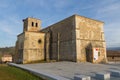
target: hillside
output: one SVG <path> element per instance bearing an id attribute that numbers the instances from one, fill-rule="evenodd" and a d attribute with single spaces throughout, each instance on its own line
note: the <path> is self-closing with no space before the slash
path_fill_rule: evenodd
<path id="1" fill-rule="evenodd" d="M 120 51 L 115 50 L 117 51 L 113 50 L 107 50 L 107 56 L 117 56 L 115 57 L 119 56 L 118 57 L 120 56 Z"/>
<path id="2" fill-rule="evenodd" d="M 120 51 L 120 47 L 111 47 L 107 48 L 107 50 L 116 51 Z"/>
<path id="3" fill-rule="evenodd" d="M 4 48 L 0 48 L 0 54 L 14 54 L 15 50 L 15 48 L 13 47 L 6 47 Z"/>

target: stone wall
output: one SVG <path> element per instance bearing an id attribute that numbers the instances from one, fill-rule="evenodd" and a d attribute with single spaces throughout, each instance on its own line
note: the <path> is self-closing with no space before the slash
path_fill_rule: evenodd
<path id="1" fill-rule="evenodd" d="M 34 61 L 44 60 L 44 33 L 39 33 L 41 32 L 37 33 L 39 32 L 25 32 L 24 47 L 24 56 L 22 57 L 24 57 L 23 61 L 25 62 L 23 63 L 26 63 Z"/>
<path id="2" fill-rule="evenodd" d="M 86 55 L 87 53 L 86 54 L 87 50 L 86 52 L 87 48 L 88 48 L 90 47 L 92 51 L 92 48 L 99 48 L 100 52 L 100 54 L 99 59 L 95 62 L 99 62 L 103 61 L 104 63 L 104 59 L 106 62 L 106 46 L 104 37 L 103 24 L 105 23 L 95 20 L 91 19 L 81 16 L 76 15 L 76 20 L 75 18 L 76 22 L 76 30 L 75 28 L 76 34 L 76 43 L 77 59 L 78 63 L 79 61 L 81 62 L 85 62 L 87 61 L 87 57 L 90 57 Z M 92 54 L 91 56 L 93 56 Z"/>
<path id="3" fill-rule="evenodd" d="M 50 48 L 50 53 L 49 51 L 50 57 L 51 59 L 60 60 L 65 60 L 76 61 L 76 57 L 75 44 L 75 28 L 74 30 L 75 26 L 74 28 L 75 24 L 75 20 L 74 16 L 72 16 L 68 18 L 61 21 L 46 28 L 40 31 L 47 33 L 48 32 L 49 32 L 51 36 L 49 37 L 51 37 L 50 40 L 50 45 L 51 43 Z"/>
<path id="4" fill-rule="evenodd" d="M 25 32 L 21 34 L 18 36 L 18 41 L 16 43 L 16 50 L 15 61 L 13 62 L 22 63 L 27 63 L 37 61 L 44 60 L 44 33 L 39 33 L 41 32 L 37 33 L 39 32 Z"/>
<path id="5" fill-rule="evenodd" d="M 89 56 L 91 56 L 91 60 L 88 61 L 96 63 L 101 62 L 105 62 L 107 61 L 106 54 L 106 46 L 104 36 L 103 26 L 104 24 L 103 22 L 91 19 L 82 16 L 76 15 L 74 15 L 61 21 L 46 28 L 40 31 L 47 33 L 50 33 L 50 37 L 51 37 L 49 41 L 49 54 L 50 58 L 57 60 L 67 60 L 81 62 L 85 62 L 87 61 Z M 96 61 L 94 61 L 93 56 L 93 48 L 99 48 L 100 56 L 99 54 L 99 59 Z M 87 51 L 89 47 L 91 50 L 91 55 L 86 55 L 88 51 Z"/>
<path id="6" fill-rule="evenodd" d="M 15 49 L 14 62 L 17 63 L 22 63 L 23 59 L 23 55 L 24 45 L 24 39 L 25 35 L 26 34 L 22 33 L 21 34 L 17 36 L 16 46 Z"/>
<path id="7" fill-rule="evenodd" d="M 120 62 L 120 56 L 114 56 L 116 57 L 112 56 L 109 56 L 107 57 L 109 62 Z"/>

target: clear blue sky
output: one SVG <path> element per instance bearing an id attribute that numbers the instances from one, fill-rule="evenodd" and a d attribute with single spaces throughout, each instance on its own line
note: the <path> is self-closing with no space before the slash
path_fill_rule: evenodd
<path id="1" fill-rule="evenodd" d="M 105 34 L 105 38 L 107 43 L 107 47 L 116 47 L 120 46 L 120 0 L 0 0 L 0 47 L 14 46 L 17 39 L 17 35 L 21 33 L 23 29 L 23 24 L 22 19 L 24 19 L 27 17 L 33 17 L 38 18 L 42 20 L 42 26 L 43 28 L 48 26 L 74 14 L 77 14 L 102 21 L 105 22 L 104 28 Z"/>

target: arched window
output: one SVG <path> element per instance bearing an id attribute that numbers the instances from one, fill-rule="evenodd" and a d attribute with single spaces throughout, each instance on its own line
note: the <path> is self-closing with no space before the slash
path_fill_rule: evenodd
<path id="1" fill-rule="evenodd" d="M 32 28 L 34 26 L 34 22 L 32 22 Z"/>
<path id="2" fill-rule="evenodd" d="M 38 23 L 36 23 L 36 27 L 38 27 Z"/>

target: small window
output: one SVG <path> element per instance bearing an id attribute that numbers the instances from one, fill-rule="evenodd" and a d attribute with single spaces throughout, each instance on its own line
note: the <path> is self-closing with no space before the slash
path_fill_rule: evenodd
<path id="1" fill-rule="evenodd" d="M 32 22 L 32 28 L 34 26 L 34 22 Z"/>
<path id="2" fill-rule="evenodd" d="M 112 59 L 114 59 L 114 56 L 112 56 Z"/>
<path id="3" fill-rule="evenodd" d="M 38 27 L 38 23 L 36 23 L 36 27 Z"/>
<path id="4" fill-rule="evenodd" d="M 40 38 L 38 41 L 39 44 L 42 42 Z"/>

